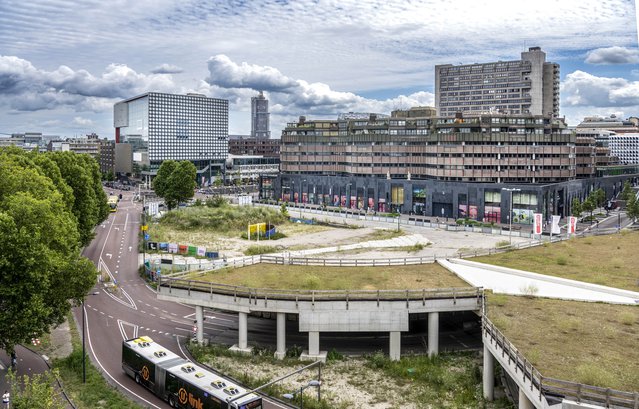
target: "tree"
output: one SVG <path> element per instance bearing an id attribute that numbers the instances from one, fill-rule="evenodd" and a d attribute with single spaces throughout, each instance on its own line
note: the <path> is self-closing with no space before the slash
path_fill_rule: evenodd
<path id="1" fill-rule="evenodd" d="M 592 220 L 592 214 L 594 210 L 596 207 L 595 200 L 591 193 L 582 204 L 582 210 L 586 212 L 590 213 L 591 222 Z"/>
<path id="2" fill-rule="evenodd" d="M 193 197 L 196 186 L 195 177 L 196 179 L 197 170 L 191 161 L 182 161 L 178 162 L 169 160 L 163 162 L 158 171 L 157 175 L 153 181 L 153 186 L 156 194 L 164 199 L 169 210 L 174 208 L 181 202 L 183 202 Z"/>
<path id="3" fill-rule="evenodd" d="M 593 199 L 596 206 L 597 207 L 601 207 L 605 205 L 606 201 L 606 194 L 604 190 L 600 188 L 595 191 L 591 193 L 593 195 Z"/>
<path id="4" fill-rule="evenodd" d="M 633 223 L 638 217 L 639 219 L 639 200 L 637 200 L 636 195 L 632 194 L 631 194 L 626 202 L 626 212 L 629 218 L 633 219 Z"/>
<path id="5" fill-rule="evenodd" d="M 216 177 L 214 181 L 214 186 L 217 187 L 221 187 L 223 184 L 222 176 L 219 170 L 218 171 Z"/>
<path id="6" fill-rule="evenodd" d="M 573 198 L 571 205 L 571 212 L 572 216 L 579 217 L 580 217 L 583 210 L 582 211 L 582 206 L 581 201 L 577 198 Z"/>
<path id="7" fill-rule="evenodd" d="M 72 152 L 54 152 L 47 155 L 58 165 L 62 177 L 73 192 L 73 201 L 72 210 L 79 223 L 80 240 L 82 245 L 88 245 L 94 235 L 92 228 L 108 216 L 108 207 L 106 203 L 106 197 L 101 186 L 99 171 L 96 161 L 87 155 L 79 155 Z"/>
<path id="8" fill-rule="evenodd" d="M 622 192 L 621 193 L 621 199 L 625 201 L 628 201 L 633 194 L 634 196 L 634 192 L 633 190 L 629 180 L 626 180 L 624 183 Z"/>
<path id="9" fill-rule="evenodd" d="M 152 182 L 153 189 L 158 196 L 164 198 L 168 189 L 169 179 L 171 175 L 177 166 L 177 162 L 173 160 L 166 160 L 162 162 L 162 163 L 155 177 Z"/>
<path id="10" fill-rule="evenodd" d="M 11 407 L 14 409 L 62 409 L 66 407 L 60 400 L 59 395 L 53 386 L 56 376 L 55 370 L 41 374 L 33 374 L 32 376 L 24 375 L 20 377 L 10 371 L 8 378 L 11 389 Z"/>
<path id="11" fill-rule="evenodd" d="M 0 236 L 4 242 L 0 249 L 0 348 L 11 352 L 17 343 L 29 342 L 32 337 L 39 337 L 52 326 L 63 322 L 71 307 L 69 300 L 79 302 L 93 285 L 97 273 L 93 264 L 87 259 L 80 256 L 81 236 L 78 221 L 65 197 L 58 189 L 57 183 L 67 193 L 71 190 L 61 178 L 56 182 L 44 175 L 43 168 L 39 167 L 30 156 L 0 149 Z M 56 175 L 55 163 L 44 160 L 40 164 L 46 163 L 47 171 Z"/>

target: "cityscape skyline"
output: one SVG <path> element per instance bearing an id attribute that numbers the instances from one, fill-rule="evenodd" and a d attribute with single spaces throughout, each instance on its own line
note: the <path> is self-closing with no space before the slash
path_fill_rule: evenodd
<path id="1" fill-rule="evenodd" d="M 76 5 L 56 0 L 42 0 L 23 4 L 0 3 L 0 133 L 39 132 L 69 136 L 95 132 L 102 137 L 114 138 L 113 103 L 151 91 L 175 93 L 195 92 L 229 100 L 229 134 L 250 134 L 250 100 L 264 90 L 270 103 L 272 137 L 277 138 L 287 122 L 295 121 L 300 114 L 312 118 L 324 118 L 348 111 L 388 113 L 394 109 L 423 105 L 434 106 L 434 67 L 438 64 L 464 64 L 515 60 L 526 47 L 539 46 L 548 54 L 547 60 L 561 64 L 561 114 L 573 126 L 586 116 L 615 114 L 621 117 L 639 116 L 639 58 L 636 4 L 631 0 L 543 1 L 525 5 L 520 1 L 430 1 L 418 2 L 242 1 L 222 3 L 158 1 L 121 2 L 118 8 L 92 0 Z"/>

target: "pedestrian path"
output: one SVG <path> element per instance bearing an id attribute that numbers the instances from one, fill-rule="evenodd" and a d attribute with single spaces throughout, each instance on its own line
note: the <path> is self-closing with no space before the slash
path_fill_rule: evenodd
<path id="1" fill-rule="evenodd" d="M 639 303 L 639 292 L 630 291 L 551 276 L 475 262 L 461 259 L 449 259 L 447 260 L 437 260 L 440 264 L 472 285 L 489 289 L 496 293 L 554 298 L 559 299 L 635 305 Z"/>

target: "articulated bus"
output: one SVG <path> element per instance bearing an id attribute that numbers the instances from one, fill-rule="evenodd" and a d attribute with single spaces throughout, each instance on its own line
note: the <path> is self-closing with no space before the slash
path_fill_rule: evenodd
<path id="1" fill-rule="evenodd" d="M 108 204 L 110 208 L 110 212 L 116 212 L 118 203 L 119 200 L 117 195 L 110 195 L 108 198 Z"/>
<path id="2" fill-rule="evenodd" d="M 152 391 L 155 395 L 168 402 L 171 407 L 183 409 L 262 409 L 262 397 L 252 393 L 228 403 L 234 396 L 238 396 L 248 391 L 233 382 L 178 356 L 174 353 L 164 348 L 147 336 L 122 341 L 122 369 L 138 383 Z"/>

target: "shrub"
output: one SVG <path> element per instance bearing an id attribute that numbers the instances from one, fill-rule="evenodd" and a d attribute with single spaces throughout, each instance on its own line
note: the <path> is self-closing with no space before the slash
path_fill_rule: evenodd
<path id="1" fill-rule="evenodd" d="M 321 281 L 319 277 L 315 275 L 311 274 L 310 274 L 305 277 L 303 284 L 302 282 L 302 288 L 312 290 L 319 289 L 321 285 Z"/>
<path id="2" fill-rule="evenodd" d="M 634 313 L 628 312 L 621 312 L 619 316 L 619 321 L 625 325 L 629 326 L 634 324 L 637 319 L 637 318 Z"/>
<path id="3" fill-rule="evenodd" d="M 294 345 L 292 346 L 286 350 L 286 357 L 293 358 L 298 358 L 302 355 L 303 350 L 302 346 Z"/>
<path id="4" fill-rule="evenodd" d="M 523 295 L 529 297 L 533 297 L 537 294 L 538 290 L 538 288 L 535 284 L 531 283 L 528 284 L 521 287 L 520 286 L 520 290 Z"/>
<path id="5" fill-rule="evenodd" d="M 261 245 L 252 245 L 247 248 L 244 252 L 245 255 L 250 256 L 270 253 L 274 253 L 279 251 L 275 246 Z"/>
<path id="6" fill-rule="evenodd" d="M 560 257 L 557 257 L 556 262 L 558 265 L 567 265 L 567 261 L 566 257 L 562 256 L 558 256 Z"/>
<path id="7" fill-rule="evenodd" d="M 339 352 L 333 348 L 327 354 L 327 358 L 325 358 L 329 361 L 341 361 L 345 359 L 344 355 Z"/>
<path id="8" fill-rule="evenodd" d="M 585 363 L 576 367 L 577 378 L 580 383 L 602 387 L 607 387 L 615 382 L 615 376 L 604 369 L 599 365 L 595 363 Z"/>

